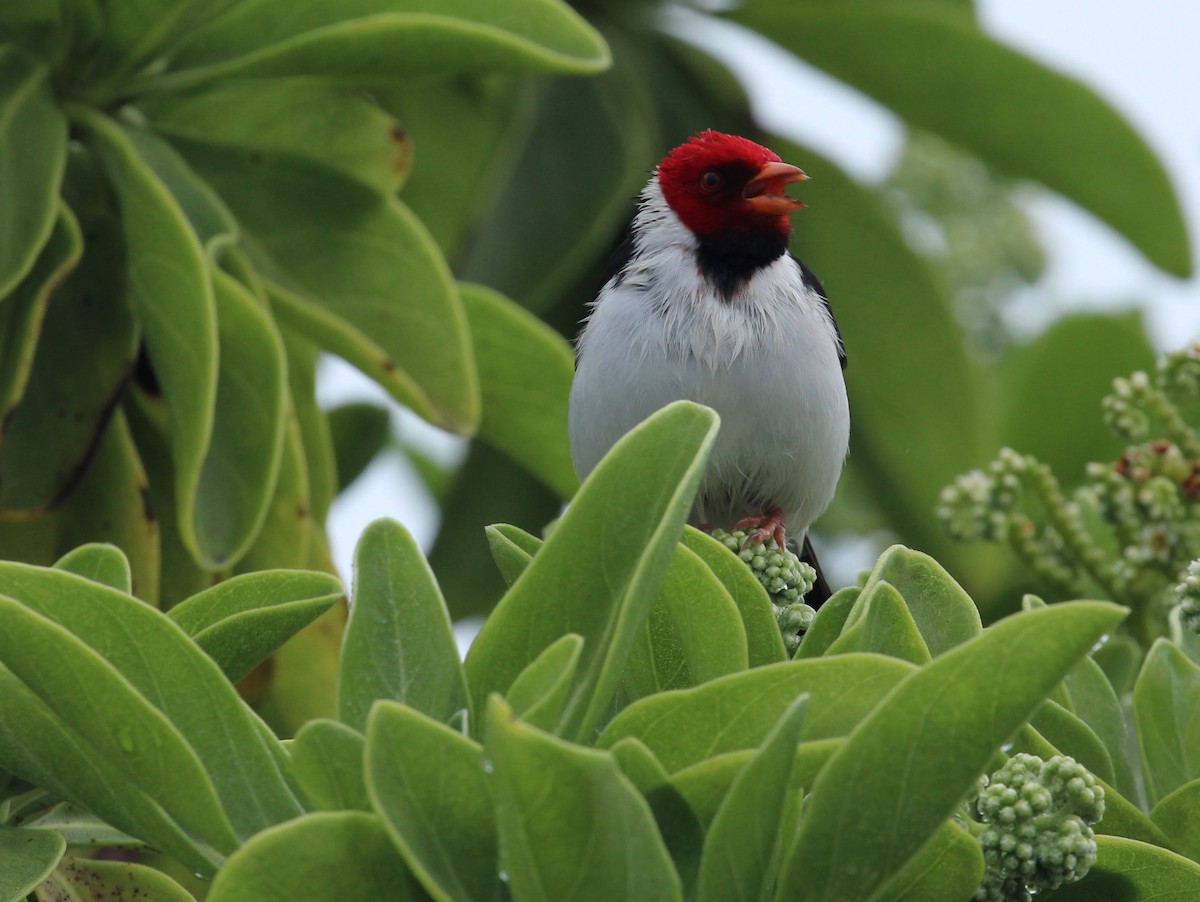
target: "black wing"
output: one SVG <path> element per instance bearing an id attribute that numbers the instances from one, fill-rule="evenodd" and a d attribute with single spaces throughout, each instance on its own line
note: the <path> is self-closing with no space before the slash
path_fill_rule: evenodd
<path id="1" fill-rule="evenodd" d="M 842 369 L 846 369 L 847 361 L 843 339 L 827 295 L 819 280 L 803 261 L 793 255 L 789 254 L 800 269 L 804 284 L 820 297 L 834 327 L 838 343 L 838 356 Z"/>

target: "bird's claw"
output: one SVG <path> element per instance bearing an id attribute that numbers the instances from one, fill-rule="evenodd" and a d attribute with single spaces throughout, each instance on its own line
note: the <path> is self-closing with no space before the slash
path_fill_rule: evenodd
<path id="1" fill-rule="evenodd" d="M 780 508 L 771 508 L 761 514 L 747 517 L 737 522 L 734 527 L 735 530 L 753 530 L 746 539 L 744 545 L 762 545 L 769 539 L 773 538 L 781 549 L 786 548 L 786 529 L 783 512 Z"/>

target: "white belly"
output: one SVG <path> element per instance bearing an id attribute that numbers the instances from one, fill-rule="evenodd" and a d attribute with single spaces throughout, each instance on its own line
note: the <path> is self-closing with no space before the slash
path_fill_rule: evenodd
<path id="1" fill-rule="evenodd" d="M 834 328 L 819 299 L 809 292 L 781 294 L 774 264 L 751 281 L 747 291 L 766 302 L 756 306 L 697 295 L 691 304 L 671 304 L 669 313 L 637 284 L 609 288 L 601 295 L 581 342 L 581 355 L 571 397 L 570 438 L 576 469 L 584 478 L 623 434 L 658 409 L 675 400 L 688 399 L 714 408 L 722 420 L 693 511 L 692 521 L 727 527 L 738 519 L 777 506 L 784 510 L 789 531 L 800 537 L 832 499 L 848 447 L 849 412 Z"/>

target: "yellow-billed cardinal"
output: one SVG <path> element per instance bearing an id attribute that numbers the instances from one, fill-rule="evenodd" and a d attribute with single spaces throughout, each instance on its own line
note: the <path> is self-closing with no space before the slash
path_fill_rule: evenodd
<path id="1" fill-rule="evenodd" d="M 806 266 L 788 252 L 791 214 L 805 205 L 785 194 L 785 186 L 807 176 L 752 140 L 709 130 L 697 135 L 664 158 L 643 191 L 619 267 L 595 299 L 578 343 L 577 370 L 570 398 L 570 441 L 576 471 L 583 479 L 622 435 L 659 408 L 684 398 L 715 408 L 722 421 L 691 515 L 693 524 L 755 529 L 750 541 L 783 540 L 785 527 L 804 542 L 806 555 L 815 566 L 806 531 L 832 500 L 848 448 L 849 412 L 842 370 L 846 363 L 840 336 L 822 286 Z"/>

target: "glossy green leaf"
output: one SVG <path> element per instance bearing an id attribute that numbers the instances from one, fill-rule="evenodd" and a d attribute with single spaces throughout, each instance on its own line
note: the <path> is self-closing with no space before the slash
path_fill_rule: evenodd
<path id="1" fill-rule="evenodd" d="M 1108 836 L 1096 836 L 1098 858 L 1086 877 L 1076 883 L 1062 887 L 1054 892 L 1055 902 L 1096 902 L 1101 899 L 1124 902 L 1183 902 L 1200 896 L 1200 865 L 1164 848 L 1134 840 Z"/>
<path id="2" fill-rule="evenodd" d="M 624 437 L 594 471 L 535 558 L 499 604 L 474 641 L 466 660 L 466 673 L 478 711 L 490 692 L 505 692 L 520 673 L 543 649 L 566 633 L 577 633 L 585 639 L 577 681 L 564 715 L 563 736 L 589 737 L 610 701 L 626 657 L 654 603 L 680 535 L 718 423 L 715 413 L 689 402 L 676 402 L 652 416 Z"/>
<path id="3" fill-rule="evenodd" d="M 537 550 L 542 544 L 541 540 L 509 524 L 498 524 L 485 528 L 489 549 L 496 564 L 507 585 L 511 586 L 528 566 Z"/>
<path id="4" fill-rule="evenodd" d="M 801 695 L 792 702 L 759 749 L 743 768 L 731 786 L 707 833 L 696 897 L 699 902 L 756 902 L 767 896 L 774 884 L 775 873 L 771 866 L 778 853 L 780 827 L 805 714 L 807 696 Z"/>
<path id="5" fill-rule="evenodd" d="M 132 593 L 132 580 L 129 562 L 119 548 L 111 544 L 93 543 L 78 547 L 60 558 L 54 566 L 58 569 L 73 573 L 101 584 L 126 593 Z"/>
<path id="6" fill-rule="evenodd" d="M 231 77 L 271 77 L 314 74 L 353 81 L 386 81 L 415 74 L 511 71 L 593 73 L 609 65 L 609 53 L 601 37 L 564 3 L 553 0 L 512 0 L 504 4 L 481 4 L 467 0 L 367 0 L 334 6 L 313 5 L 295 9 L 278 0 L 260 0 L 236 5 L 201 28 L 173 56 L 174 77 L 146 78 L 146 86 L 160 90 Z"/>
<path id="7" fill-rule="evenodd" d="M 337 465 L 327 415 L 318 405 L 316 399 L 316 374 L 320 352 L 316 345 L 292 331 L 282 329 L 287 358 L 287 365 L 291 403 L 302 451 L 301 456 L 306 477 L 306 508 L 314 524 L 323 529 L 330 504 L 338 491 Z"/>
<path id="8" fill-rule="evenodd" d="M 37 349 L 45 311 L 50 298 L 63 280 L 79 262 L 83 249 L 82 234 L 76 217 L 68 205 L 58 207 L 58 215 L 50 234 L 26 276 L 0 306 L 0 410 L 6 418 L 18 404 L 25 390 Z"/>
<path id="9" fill-rule="evenodd" d="M 902 540 L 950 563 L 964 552 L 949 540 L 934 513 L 941 489 L 976 464 L 984 453 L 982 429 L 984 405 L 979 401 L 982 374 L 966 353 L 962 328 L 953 314 L 949 297 L 929 266 L 913 252 L 876 192 L 863 188 L 836 165 L 812 151 L 772 136 L 767 144 L 784 159 L 801 166 L 812 178 L 802 192 L 809 208 L 796 218 L 791 248 L 824 283 L 845 342 L 849 360 L 845 373 L 854 418 L 849 463 Z M 860 255 L 847 253 L 847 247 L 871 247 L 871 266 L 863 266 Z"/>
<path id="10" fill-rule="evenodd" d="M 67 122 L 56 102 L 50 83 L 49 70 L 12 44 L 0 45 L 0 195 L 6 199 L 0 207 L 0 234 L 6 236 L 0 247 L 0 299 L 6 298 L 29 271 L 51 232 L 58 214 L 57 196 L 64 169 L 67 145 Z"/>
<path id="11" fill-rule="evenodd" d="M 482 747 L 463 735 L 404 705 L 383 701 L 372 709 L 367 731 L 366 778 L 371 800 L 414 875 L 438 902 L 479 902 L 507 897 L 499 876 L 496 814 L 491 783 L 484 769 Z"/>
<path id="12" fill-rule="evenodd" d="M 960 902 L 972 897 L 984 878 L 985 862 L 979 842 L 968 832 L 951 821 L 942 825 L 933 839 L 905 867 L 882 898 L 888 902 Z"/>
<path id="13" fill-rule="evenodd" d="M 342 649 L 338 686 L 338 719 L 354 728 L 365 729 L 370 708 L 378 698 L 400 701 L 444 724 L 458 712 L 471 706 L 449 617 L 433 576 L 417 544 L 400 523 L 385 519 L 370 523 L 356 548 L 353 598 Z"/>
<path id="14" fill-rule="evenodd" d="M 410 877 L 380 818 L 363 812 L 344 811 L 307 814 L 254 836 L 231 857 L 214 880 L 207 897 L 208 902 L 295 902 L 298 898 L 311 902 L 345 902 L 349 880 L 359 898 L 419 902 Z"/>
<path id="15" fill-rule="evenodd" d="M 479 427 L 479 437 L 506 453 L 566 500 L 571 497 L 578 487 L 567 437 L 567 411 L 575 358 L 569 345 L 554 330 L 500 294 L 483 286 L 462 284 L 460 293 L 470 326 L 480 382 L 483 415 Z"/>
<path id="16" fill-rule="evenodd" d="M 1146 796 L 1151 807 L 1175 790 L 1200 776 L 1200 717 L 1195 716 L 1200 707 L 1200 667 L 1189 660 L 1178 647 L 1160 638 L 1151 648 L 1142 667 L 1133 692 L 1133 713 L 1141 756 Z"/>
<path id="17" fill-rule="evenodd" d="M 827 658 L 776 664 L 724 677 L 699 687 L 654 695 L 629 706 L 610 722 L 596 743 L 601 748 L 609 748 L 625 736 L 634 736 L 648 746 L 670 774 L 717 754 L 758 747 L 794 699 L 803 692 L 810 695 L 803 734 L 807 740 L 847 735 L 895 686 L 915 669 L 905 661 L 874 655 L 844 655 Z"/>
<path id="18" fill-rule="evenodd" d="M 59 719 L 36 695 L 7 669 L 0 668 L 0 689 L 4 716 L 0 718 L 0 764 L 26 781 L 96 813 L 123 832 L 155 845 L 199 873 L 211 874 L 223 859 L 215 850 L 187 834 L 163 810 L 160 800 L 154 799 L 120 761 L 109 760 Z"/>
<path id="19" fill-rule="evenodd" d="M 1187 230 L 1177 198 L 1165 169 L 1135 129 L 1091 89 L 990 38 L 971 20 L 928 4 L 810 4 L 776 0 L 746 6 L 735 18 L 770 35 L 805 60 L 867 93 L 912 123 L 948 138 L 1014 175 L 1035 179 L 1086 208 L 1126 237 L 1156 265 L 1175 275 L 1188 276 L 1192 269 Z"/>
<path id="20" fill-rule="evenodd" d="M 44 891 L 46 898 L 65 899 L 149 899 L 155 902 L 193 902 L 194 897 L 167 874 L 146 865 L 116 860 L 96 860 L 72 856 L 65 860 L 47 882 Z"/>
<path id="21" fill-rule="evenodd" d="M 1172 848 L 1195 861 L 1200 861 L 1200 779 L 1185 784 L 1164 797 L 1151 811 L 1151 818 L 1169 839 Z"/>
<path id="22" fill-rule="evenodd" d="M 853 652 L 872 652 L 887 655 L 911 662 L 919 666 L 930 661 L 930 655 L 909 609 L 899 591 L 889 583 L 880 580 L 869 584 L 859 595 L 838 639 L 829 646 L 825 654 L 835 655 Z"/>
<path id="23" fill-rule="evenodd" d="M 318 810 L 334 811 L 347 809 L 372 810 L 366 787 L 364 770 L 365 736 L 336 720 L 319 718 L 308 721 L 297 733 L 289 748 L 295 776 L 305 794 Z"/>
<path id="24" fill-rule="evenodd" d="M 648 171 L 661 156 L 659 143 L 650 126 L 653 114 L 647 84 L 625 55 L 618 51 L 613 69 L 594 79 L 558 79 L 539 86 L 536 117 L 503 188 L 476 229 L 458 272 L 467 280 L 487 284 L 539 314 L 561 298 L 580 276 L 608 253 L 633 211 L 632 200 L 646 183 Z M 556 184 L 555 192 L 530 191 L 528 185 Z M 579 302 L 591 297 L 574 298 L 576 312 Z M 599 272 L 592 292 L 598 287 L 602 276 Z"/>
<path id="25" fill-rule="evenodd" d="M 514 680 L 505 697 L 514 715 L 530 725 L 551 732 L 558 723 L 570 695 L 570 691 L 575 679 L 583 646 L 583 638 L 575 634 L 566 634 L 543 650 Z"/>
<path id="26" fill-rule="evenodd" d="M 663 691 L 691 687 L 731 673 L 743 671 L 747 668 L 746 637 L 739 612 L 729 593 L 700 557 L 681 544 L 676 549 L 659 594 L 641 631 L 631 649 L 622 674 L 620 696 L 625 703 Z"/>
<path id="27" fill-rule="evenodd" d="M 926 646 L 934 657 L 978 635 L 982 629 L 979 613 L 974 603 L 964 590 L 936 560 L 924 553 L 897 545 L 885 551 L 878 559 L 863 589 L 864 596 L 877 581 L 888 581 L 899 593 L 908 607 Z"/>
<path id="28" fill-rule="evenodd" d="M 66 848 L 66 844 L 61 836 L 53 831 L 23 829 L 0 824 L 0 862 L 4 862 L 0 874 L 0 898 L 8 902 L 20 902 L 54 871 Z"/>
<path id="29" fill-rule="evenodd" d="M 175 497 L 180 535 L 185 547 L 198 559 L 203 559 L 193 528 L 197 490 L 212 428 L 217 389 L 217 327 L 212 287 L 205 266 L 203 249 L 178 204 L 139 156 L 125 129 L 105 117 L 90 113 L 84 121 L 107 164 L 118 198 L 128 263 L 128 290 L 141 321 L 151 365 L 171 418 L 171 447 L 175 476 Z"/>
<path id="30" fill-rule="evenodd" d="M 6 563 L 0 565 L 0 588 L 21 603 L 3 602 L 4 616 L 36 628 L 41 654 L 34 650 L 31 636 L 20 631 L 0 631 L 23 638 L 3 651 L 5 662 L 72 726 L 106 754 L 121 761 L 137 761 L 137 774 L 147 788 L 160 781 L 165 806 L 169 792 L 177 801 L 170 812 L 182 821 L 184 813 L 200 818 L 217 843 L 225 840 L 215 826 L 227 816 L 241 839 L 300 811 L 279 769 L 280 748 L 261 731 L 261 722 L 249 711 L 214 663 L 160 612 L 129 596 L 61 571 Z M 221 807 L 200 817 L 206 785 L 215 788 Z M 59 662 L 61 673 L 38 665 L 51 657 Z M 167 748 L 174 749 L 175 761 L 166 760 Z"/>
<path id="31" fill-rule="evenodd" d="M 550 902 L 608 902 L 615 899 L 682 900 L 681 885 L 647 803 L 624 775 L 609 754 L 575 746 L 516 721 L 497 697 L 488 704 L 485 748 L 494 768 L 492 777 L 503 862 L 514 898 Z"/>
<path id="32" fill-rule="evenodd" d="M 1126 610 L 1103 602 L 1078 602 L 1018 614 L 996 623 L 988 631 L 933 660 L 903 681 L 884 703 L 869 714 L 817 776 L 793 850 L 783 868 L 777 897 L 804 899 L 876 898 L 932 837 L 956 807 L 997 748 L 1017 730 L 1047 694 L 1100 637 L 1122 619 Z"/>
<path id="33" fill-rule="evenodd" d="M 1152 371 L 1155 356 L 1140 313 L 1075 315 L 1058 320 L 1029 344 L 1006 352 L 1001 371 L 1003 377 L 1001 443 L 1033 455 L 1046 464 L 1068 484 L 1075 485 L 1084 477 L 1084 466 L 1091 461 L 1115 460 L 1124 449 L 1125 442 L 1113 434 L 1099 414 L 1101 399 L 1112 391 L 1112 379 L 1139 370 Z"/>
<path id="34" fill-rule="evenodd" d="M 229 680 L 236 683 L 298 631 L 314 620 L 342 597 L 344 589 L 337 578 L 325 573 L 275 570 L 239 575 L 224 581 L 172 607 L 167 616 L 182 628 L 218 665 Z"/>
<path id="35" fill-rule="evenodd" d="M 245 249 L 269 285 L 273 307 L 281 320 L 366 373 L 402 403 L 437 425 L 470 433 L 479 418 L 478 388 L 466 320 L 446 263 L 418 220 L 394 197 L 383 195 L 312 162 L 278 152 L 232 148 L 182 138 L 178 143 L 190 163 L 213 185 L 236 215 L 243 231 Z"/>
<path id="36" fill-rule="evenodd" d="M 203 92 L 154 98 L 144 106 L 154 130 L 171 137 L 304 160 L 354 180 L 383 195 L 397 192 L 407 176 L 412 162 L 413 146 L 397 122 L 368 97 L 352 89 L 310 79 L 282 79 L 252 82 L 232 82 L 212 86 Z"/>
<path id="37" fill-rule="evenodd" d="M 11 510 L 42 512 L 61 503 L 82 476 L 95 451 L 137 354 L 137 324 L 116 270 L 123 254 L 117 221 L 102 198 L 106 188 L 85 152 L 75 154 L 63 189 L 70 203 L 44 250 L 51 255 L 68 255 L 57 262 L 40 257 L 28 279 L 4 304 L 15 304 L 6 325 L 5 378 L 13 377 L 5 387 L 14 408 L 5 406 L 2 431 L 4 444 L 0 458 L 0 504 Z M 37 330 L 22 328 L 25 315 L 41 321 Z M 88 235 L 88 245 L 80 259 L 81 232 Z M 26 341 L 25 347 L 14 347 L 13 341 Z M 101 194 L 101 198 L 83 196 L 90 192 Z"/>
<path id="38" fill-rule="evenodd" d="M 682 541 L 685 546 L 701 558 L 729 593 L 738 609 L 746 636 L 748 666 L 753 667 L 787 660 L 786 652 L 770 599 L 762 585 L 745 564 L 719 542 L 703 532 L 692 527 L 686 527 Z"/>
<path id="39" fill-rule="evenodd" d="M 386 446 L 391 438 L 391 424 L 390 413 L 385 407 L 367 402 L 353 402 L 334 407 L 328 411 L 328 426 L 336 461 L 338 490 L 343 491 L 359 477 Z"/>
<path id="40" fill-rule="evenodd" d="M 854 608 L 861 590 L 857 587 L 846 587 L 834 593 L 819 609 L 812 625 L 805 634 L 795 654 L 795 659 L 817 658 L 825 654 L 838 638 L 851 612 Z"/>

